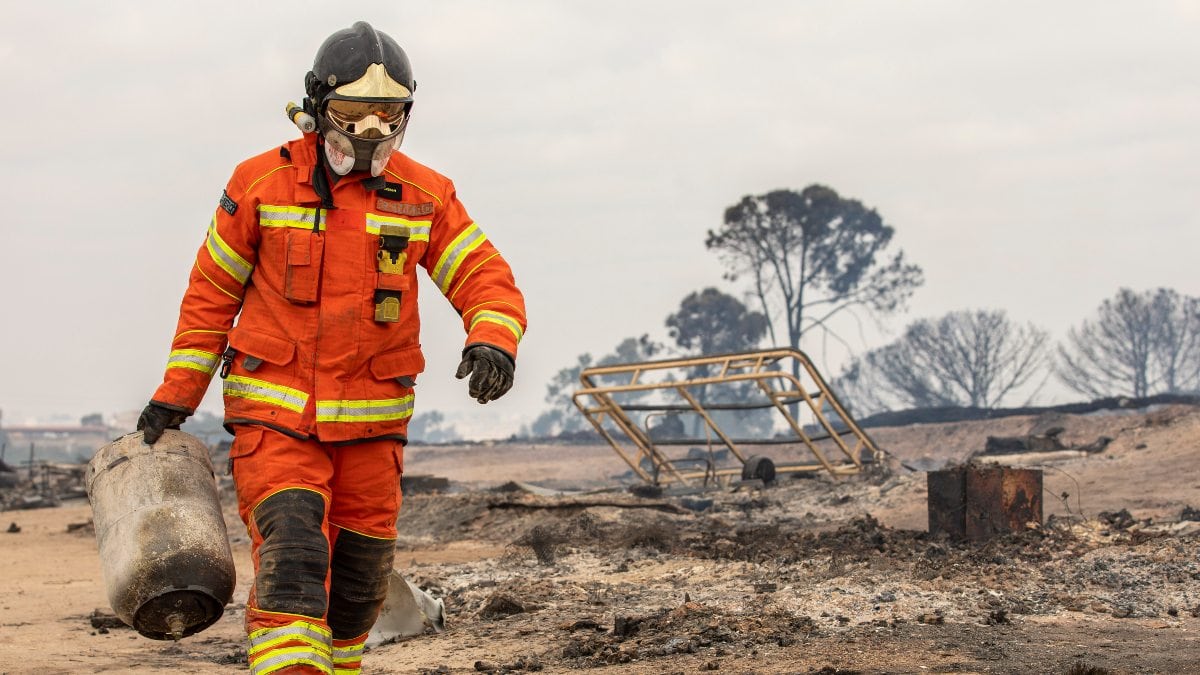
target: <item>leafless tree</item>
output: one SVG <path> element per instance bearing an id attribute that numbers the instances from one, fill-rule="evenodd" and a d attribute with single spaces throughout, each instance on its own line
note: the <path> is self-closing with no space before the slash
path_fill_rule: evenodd
<path id="1" fill-rule="evenodd" d="M 1155 394 L 1195 391 L 1200 385 L 1200 298 L 1182 295 L 1172 289 L 1160 288 L 1139 293 L 1123 287 L 1114 297 L 1104 301 L 1093 318 L 1070 330 L 1066 343 L 1058 346 L 1057 374 L 1065 384 L 1080 393 L 1093 397 L 1128 395 L 1139 398 Z"/>
<path id="2" fill-rule="evenodd" d="M 782 336 L 791 347 L 799 348 L 802 335 L 816 326 L 828 330 L 828 321 L 842 311 L 859 306 L 885 313 L 897 310 L 923 281 L 921 267 L 906 263 L 902 252 L 886 253 L 895 230 L 884 223 L 877 212 L 852 199 L 841 198 L 833 189 L 813 184 L 802 191 L 778 190 L 755 196 L 746 196 L 725 211 L 723 228 L 707 232 L 706 247 L 719 253 L 727 265 L 729 279 L 748 277 L 764 314 L 768 317 L 771 341 L 778 345 Z M 776 324 L 781 320 L 785 335 L 779 335 Z"/>
<path id="3" fill-rule="evenodd" d="M 1048 361 L 1047 333 L 1033 325 L 1013 322 L 1002 310 L 954 311 L 934 320 L 924 319 L 910 324 L 900 338 L 855 360 L 839 378 L 839 385 L 846 390 L 847 399 L 861 398 L 861 407 L 872 411 L 899 406 L 912 407 L 968 406 L 982 408 L 993 408 L 1042 373 Z"/>

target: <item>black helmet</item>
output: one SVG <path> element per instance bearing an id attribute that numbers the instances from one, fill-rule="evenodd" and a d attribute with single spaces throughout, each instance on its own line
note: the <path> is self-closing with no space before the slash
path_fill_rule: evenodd
<path id="1" fill-rule="evenodd" d="M 331 169 L 342 176 L 352 170 L 371 170 L 373 175 L 380 175 L 390 156 L 400 144 L 406 127 L 416 85 L 407 55 L 391 37 L 360 21 L 348 29 L 339 30 L 326 39 L 317 52 L 312 70 L 305 75 L 305 87 L 308 97 L 305 107 L 316 119 L 325 141 L 325 152 Z"/>

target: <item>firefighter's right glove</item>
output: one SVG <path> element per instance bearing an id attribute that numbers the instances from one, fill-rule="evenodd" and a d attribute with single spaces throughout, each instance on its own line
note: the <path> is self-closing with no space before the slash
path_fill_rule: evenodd
<path id="1" fill-rule="evenodd" d="M 483 405 L 502 396 L 512 387 L 514 380 L 514 362 L 506 353 L 486 345 L 475 345 L 467 348 L 464 353 L 455 375 L 457 379 L 462 379 L 470 373 L 469 388 L 469 395 Z"/>
<path id="2" fill-rule="evenodd" d="M 181 409 L 173 409 L 162 404 L 151 401 L 142 412 L 137 421 L 137 430 L 143 431 L 145 444 L 152 445 L 159 440 L 165 429 L 179 429 L 181 424 L 190 416 L 191 412 Z"/>

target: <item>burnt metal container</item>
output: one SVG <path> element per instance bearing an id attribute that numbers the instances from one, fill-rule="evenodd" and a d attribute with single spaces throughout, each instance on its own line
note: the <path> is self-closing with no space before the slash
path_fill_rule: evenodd
<path id="1" fill-rule="evenodd" d="M 145 446 L 141 432 L 128 434 L 99 449 L 89 464 L 86 488 L 92 508 L 106 590 L 116 616 L 145 636 L 154 639 L 177 639 L 200 631 L 218 621 L 235 588 L 235 569 L 219 501 L 213 468 L 205 445 L 182 431 L 167 430 L 154 446 Z"/>
<path id="2" fill-rule="evenodd" d="M 1030 523 L 1042 524 L 1043 510 L 1043 478 L 1041 470 L 970 464 L 927 473 L 929 532 L 974 541 L 985 541 L 998 535 L 1025 531 Z"/>

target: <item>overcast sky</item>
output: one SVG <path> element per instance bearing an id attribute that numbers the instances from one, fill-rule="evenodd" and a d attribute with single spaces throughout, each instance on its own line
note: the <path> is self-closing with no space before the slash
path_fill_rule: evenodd
<path id="1" fill-rule="evenodd" d="M 517 386 L 507 398 L 479 407 L 452 377 L 463 336 L 458 319 L 430 285 L 421 289 L 428 368 L 418 388 L 418 410 L 441 409 L 470 437 L 505 437 L 540 412 L 547 379 L 582 352 L 605 353 L 626 335 L 664 335 L 663 320 L 687 293 L 712 284 L 737 295 L 702 240 L 740 196 L 820 182 L 874 207 L 897 232 L 893 244 L 925 269 L 926 282 L 905 312 L 853 344 L 857 350 L 880 345 L 912 319 L 967 308 L 999 308 L 1061 336 L 1119 288 L 1169 287 L 1200 296 L 1200 2 L 632 2 L 391 2 L 5 3 L 0 12 L 0 54 L 8 103 L 0 109 L 5 148 L 0 174 L 5 210 L 0 266 L 2 308 L 0 398 L 4 424 L 141 408 L 160 381 L 187 275 L 225 182 L 238 162 L 298 135 L 281 112 L 286 101 L 299 99 L 315 50 L 328 34 L 363 18 L 394 37 L 408 52 L 420 86 L 403 151 L 454 179 L 466 207 L 510 261 L 528 300 L 530 327 L 519 356 Z M 831 376 L 843 358 L 812 343 L 806 347 Z M 219 411 L 219 391 L 213 388 L 202 407 Z"/>

